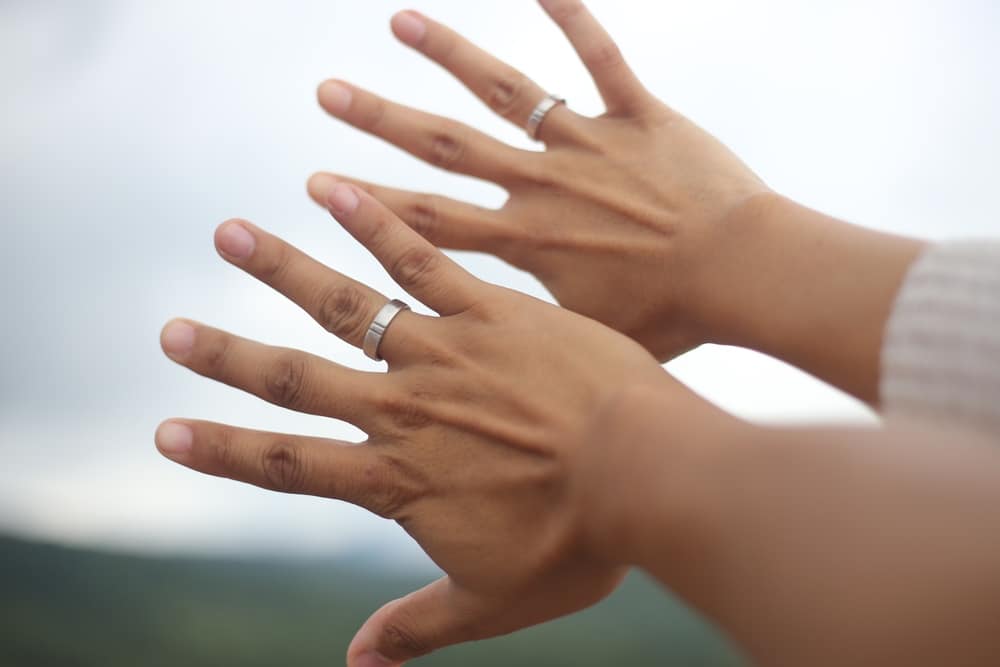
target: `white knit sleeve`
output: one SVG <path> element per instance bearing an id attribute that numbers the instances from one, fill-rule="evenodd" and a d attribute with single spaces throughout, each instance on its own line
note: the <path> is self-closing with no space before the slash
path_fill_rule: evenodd
<path id="1" fill-rule="evenodd" d="M 912 265 L 898 295 L 887 326 L 882 352 L 881 398 L 887 417 L 904 416 L 943 421 L 985 430 L 1000 439 L 1000 241 L 961 241 L 930 246 Z"/>

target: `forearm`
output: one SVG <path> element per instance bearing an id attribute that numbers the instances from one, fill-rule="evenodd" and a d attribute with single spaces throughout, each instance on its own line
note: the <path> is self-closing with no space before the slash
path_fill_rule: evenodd
<path id="1" fill-rule="evenodd" d="M 922 242 L 858 227 L 816 212 L 777 195 L 762 195 L 752 200 L 721 227 L 726 240 L 717 244 L 721 250 L 708 258 L 707 292 L 697 300 L 702 306 L 700 317 L 714 342 L 738 345 L 758 350 L 794 365 L 875 406 L 878 402 L 879 362 L 884 329 L 896 295 L 910 265 L 924 247 Z"/>
<path id="2" fill-rule="evenodd" d="M 631 414 L 620 434 L 628 444 L 628 463 L 608 467 L 609 476 L 622 475 L 615 485 L 616 534 L 606 536 L 620 558 L 643 568 L 713 620 L 761 665 L 978 664 L 1000 649 L 1000 451 L 967 434 L 908 429 L 760 429 L 723 418 L 690 431 L 658 419 L 654 392 L 630 397 Z"/>

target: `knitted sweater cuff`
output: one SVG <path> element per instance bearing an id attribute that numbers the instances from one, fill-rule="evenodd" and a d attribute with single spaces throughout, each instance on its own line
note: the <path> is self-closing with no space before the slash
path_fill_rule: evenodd
<path id="1" fill-rule="evenodd" d="M 881 399 L 886 415 L 925 418 L 984 429 L 1000 437 L 1000 241 L 961 241 L 932 245 L 912 265 L 897 297 L 887 325 L 881 356 Z"/>

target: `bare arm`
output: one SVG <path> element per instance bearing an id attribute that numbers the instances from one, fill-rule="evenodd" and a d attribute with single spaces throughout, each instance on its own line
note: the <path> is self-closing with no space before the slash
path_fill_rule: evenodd
<path id="1" fill-rule="evenodd" d="M 376 611 L 359 631 L 347 653 L 352 667 L 392 666 L 447 645 L 510 632 L 590 606 L 613 590 L 629 566 L 642 566 L 713 618 L 763 664 L 913 664 L 911 658 L 956 664 L 1000 649 L 995 619 L 1000 618 L 1000 453 L 967 435 L 928 431 L 764 430 L 740 423 L 674 381 L 641 346 L 593 320 L 478 280 L 450 261 L 370 196 L 342 183 L 329 193 L 330 212 L 382 263 L 401 287 L 439 313 L 437 318 L 404 311 L 391 324 L 377 353 L 390 363 L 387 373 L 360 372 L 294 349 L 270 347 L 187 319 L 169 323 L 160 341 L 169 358 L 198 373 L 285 407 L 352 422 L 368 435 L 360 445 L 293 434 L 270 433 L 193 419 L 170 419 L 157 430 L 157 446 L 170 459 L 199 471 L 283 491 L 344 499 L 398 522 L 448 575 Z M 386 298 L 245 221 L 233 220 L 216 231 L 217 248 L 223 258 L 284 293 L 336 336 L 357 347 Z"/>
<path id="2" fill-rule="evenodd" d="M 884 332 L 897 293 L 912 262 L 925 246 L 923 242 L 859 227 L 831 217 L 772 193 L 751 200 L 721 227 L 715 252 L 704 252 L 704 273 L 712 277 L 698 300 L 697 317 L 712 334 L 710 341 L 741 346 L 768 354 L 808 372 L 872 405 L 879 406 L 880 360 Z"/>
<path id="3" fill-rule="evenodd" d="M 663 401 L 656 391 L 635 390 L 617 405 L 611 427 L 623 438 L 628 456 L 605 461 L 603 474 L 620 492 L 598 525 L 615 527 L 597 541 L 624 551 L 628 562 L 638 564 L 719 624 L 761 665 L 989 665 L 1000 649 L 1000 450 L 977 434 L 894 424 L 881 429 L 816 428 L 777 429 L 752 427 L 724 418 L 711 424 L 664 418 Z"/>

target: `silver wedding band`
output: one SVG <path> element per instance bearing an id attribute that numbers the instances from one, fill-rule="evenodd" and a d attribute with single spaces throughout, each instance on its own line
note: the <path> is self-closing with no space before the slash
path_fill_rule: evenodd
<path id="1" fill-rule="evenodd" d="M 526 125 L 526 131 L 530 138 L 534 140 L 538 140 L 537 135 L 541 124 L 548 113 L 554 108 L 560 104 L 565 104 L 566 100 L 560 96 L 555 94 L 549 94 L 537 105 L 530 115 Z"/>
<path id="2" fill-rule="evenodd" d="M 407 304 L 399 300 L 394 299 L 385 304 L 378 312 L 368 328 L 363 340 L 362 348 L 366 356 L 376 361 L 382 361 L 379 351 L 382 339 L 386 331 L 393 320 L 399 313 L 410 308 Z"/>

